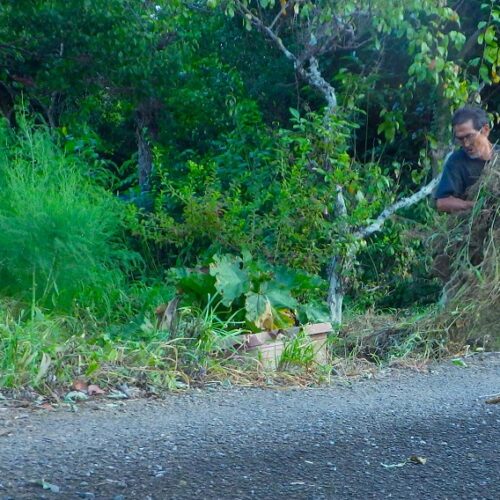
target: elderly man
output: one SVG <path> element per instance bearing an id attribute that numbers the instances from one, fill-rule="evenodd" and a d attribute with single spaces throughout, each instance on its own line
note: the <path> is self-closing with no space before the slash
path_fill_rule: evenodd
<path id="1" fill-rule="evenodd" d="M 437 210 L 444 212 L 453 213 L 471 209 L 475 202 L 466 199 L 466 190 L 477 181 L 484 167 L 485 163 L 491 159 L 496 151 L 489 139 L 490 128 L 488 122 L 488 117 L 485 111 L 478 107 L 466 106 L 453 113 L 452 124 L 455 142 L 462 147 L 450 155 L 444 167 L 443 174 L 435 194 Z"/>

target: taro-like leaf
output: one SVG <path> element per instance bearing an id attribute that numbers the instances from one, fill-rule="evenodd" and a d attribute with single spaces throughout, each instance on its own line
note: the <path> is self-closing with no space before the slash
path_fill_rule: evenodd
<path id="1" fill-rule="evenodd" d="M 214 284 L 214 278 L 208 274 L 201 271 L 191 271 L 185 270 L 185 273 L 178 273 L 179 278 L 176 285 L 179 290 L 191 296 L 196 299 L 206 300 L 208 294 L 213 295 L 215 291 Z"/>
<path id="2" fill-rule="evenodd" d="M 245 293 L 249 291 L 250 287 L 250 280 L 247 272 L 241 268 L 241 258 L 224 255 L 219 257 L 215 255 L 214 261 L 210 266 L 210 274 L 215 277 L 215 287 L 222 297 L 222 304 L 226 306 L 230 306 L 234 300 L 238 298 Z"/>
<path id="3" fill-rule="evenodd" d="M 245 306 L 246 312 L 246 319 L 254 324 L 259 328 L 270 330 L 273 322 L 271 304 L 265 295 L 253 292 L 249 292 L 246 296 Z"/>
<path id="4" fill-rule="evenodd" d="M 273 307 L 278 308 L 286 308 L 293 309 L 297 306 L 297 302 L 292 296 L 290 290 L 277 286 L 272 283 L 266 283 L 261 287 L 261 291 L 268 299 Z"/>
<path id="5" fill-rule="evenodd" d="M 330 319 L 326 305 L 310 302 L 299 307 L 299 313 L 300 319 L 305 322 L 314 323 L 319 323 L 326 322 L 330 321 Z"/>

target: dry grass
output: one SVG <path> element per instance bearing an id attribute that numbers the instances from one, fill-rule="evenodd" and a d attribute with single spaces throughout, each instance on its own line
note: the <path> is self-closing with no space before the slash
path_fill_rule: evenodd
<path id="1" fill-rule="evenodd" d="M 446 242 L 444 250 L 451 258 L 451 275 L 444 287 L 440 309 L 434 314 L 424 319 L 417 325 L 420 331 L 446 338 L 454 345 L 475 344 L 489 348 L 497 348 L 500 344 L 500 269 L 499 253 L 500 237 L 500 215 L 498 203 L 500 196 L 500 158 L 497 158 L 486 166 L 482 176 L 469 195 L 477 201 L 473 212 L 460 219 L 450 217 L 441 234 Z"/>

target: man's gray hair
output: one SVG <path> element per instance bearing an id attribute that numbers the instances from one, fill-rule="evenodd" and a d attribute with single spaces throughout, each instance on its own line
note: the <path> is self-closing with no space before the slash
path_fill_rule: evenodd
<path id="1" fill-rule="evenodd" d="M 479 130 L 485 125 L 489 124 L 488 114 L 481 108 L 477 106 L 467 105 L 455 111 L 452 118 L 452 126 L 460 125 L 470 120 L 472 121 L 475 130 Z"/>

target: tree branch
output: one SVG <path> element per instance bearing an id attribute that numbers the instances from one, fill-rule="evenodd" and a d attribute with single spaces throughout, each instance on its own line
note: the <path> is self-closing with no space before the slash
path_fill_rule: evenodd
<path id="1" fill-rule="evenodd" d="M 429 195 L 437 185 L 440 179 L 439 175 L 418 191 L 410 196 L 401 199 L 392 205 L 384 209 L 374 222 L 353 233 L 354 239 L 363 239 L 380 230 L 388 218 L 392 216 L 397 211 L 403 208 L 407 208 L 415 204 Z"/>
<path id="2" fill-rule="evenodd" d="M 294 65 L 294 67 L 299 74 L 303 78 L 312 86 L 321 92 L 327 102 L 328 108 L 328 113 L 332 113 L 337 104 L 336 93 L 334 88 L 323 78 L 319 70 L 317 58 L 313 57 L 309 57 L 309 69 L 305 68 L 302 61 L 285 46 L 281 38 L 268 26 L 247 7 L 240 2 L 237 2 L 237 6 L 243 16 L 250 20 L 253 25 L 267 36 Z"/>

